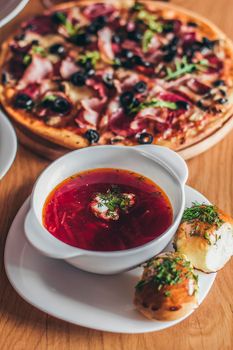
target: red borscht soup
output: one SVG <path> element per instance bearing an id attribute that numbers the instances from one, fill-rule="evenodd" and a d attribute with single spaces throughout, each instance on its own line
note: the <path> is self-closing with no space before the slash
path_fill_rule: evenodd
<path id="1" fill-rule="evenodd" d="M 167 196 L 160 187 L 147 178 L 134 172 L 125 170 L 104 168 L 100 169 L 89 170 L 75 175 L 65 180 L 54 189 L 48 197 L 44 206 L 43 213 L 43 223 L 46 229 L 54 236 L 65 243 L 78 248 L 95 251 L 111 251 L 124 250 L 142 245 L 151 241 L 162 234 L 171 224 L 173 216 L 171 204 Z"/>

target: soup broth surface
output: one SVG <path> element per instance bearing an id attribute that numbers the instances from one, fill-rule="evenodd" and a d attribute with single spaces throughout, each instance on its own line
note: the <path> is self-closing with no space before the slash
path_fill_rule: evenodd
<path id="1" fill-rule="evenodd" d="M 46 201 L 43 210 L 43 223 L 46 229 L 54 236 L 58 239 L 69 245 L 83 249 L 95 251 L 113 251 L 124 250 L 142 245 L 154 239 L 159 236 L 171 225 L 173 217 L 172 208 L 171 204 L 167 196 L 160 187 L 147 178 L 137 173 L 125 170 L 104 168 L 100 169 L 89 170 L 72 176 L 61 183 L 51 192 Z"/>

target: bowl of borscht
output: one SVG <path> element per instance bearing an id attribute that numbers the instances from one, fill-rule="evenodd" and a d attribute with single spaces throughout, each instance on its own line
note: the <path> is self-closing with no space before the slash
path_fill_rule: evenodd
<path id="1" fill-rule="evenodd" d="M 172 238 L 181 220 L 185 201 L 184 187 L 188 174 L 186 163 L 177 153 L 165 147 L 150 145 L 143 145 L 134 147 L 114 146 L 98 146 L 94 148 L 87 148 L 71 152 L 55 161 L 42 172 L 35 185 L 31 197 L 30 209 L 25 220 L 25 233 L 28 240 L 33 246 L 43 254 L 55 259 L 62 259 L 85 271 L 102 274 L 110 274 L 119 273 L 135 267 L 162 251 Z"/>

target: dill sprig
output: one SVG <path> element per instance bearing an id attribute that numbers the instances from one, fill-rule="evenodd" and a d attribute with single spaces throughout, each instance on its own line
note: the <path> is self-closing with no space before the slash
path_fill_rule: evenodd
<path id="1" fill-rule="evenodd" d="M 190 277 L 193 277 L 192 268 L 190 262 L 185 260 L 180 257 L 164 257 L 162 258 L 153 258 L 148 261 L 146 267 L 151 267 L 154 271 L 153 275 L 149 278 L 144 280 L 139 281 L 135 288 L 141 290 L 146 284 L 151 283 L 155 285 L 158 290 L 160 290 L 164 287 L 182 283 L 183 279 L 182 277 L 188 277 L 186 272 L 186 275 L 179 267 L 185 267 L 188 271 Z"/>
<path id="2" fill-rule="evenodd" d="M 212 205 L 208 205 L 203 203 L 201 204 L 197 202 L 193 202 L 193 203 L 192 207 L 188 208 L 185 209 L 183 214 L 182 221 L 182 222 L 186 221 L 188 222 L 196 220 L 213 225 L 213 224 L 219 227 L 223 224 L 223 220 L 219 217 L 218 211 L 216 206 Z"/>
<path id="3" fill-rule="evenodd" d="M 97 195 L 101 200 L 100 206 L 101 205 L 105 205 L 108 209 L 110 215 L 112 213 L 119 209 L 123 211 L 127 211 L 128 208 L 130 203 L 130 199 L 125 194 L 121 193 L 118 187 L 119 186 L 111 186 L 111 189 L 108 189 L 106 193 L 98 193 Z"/>

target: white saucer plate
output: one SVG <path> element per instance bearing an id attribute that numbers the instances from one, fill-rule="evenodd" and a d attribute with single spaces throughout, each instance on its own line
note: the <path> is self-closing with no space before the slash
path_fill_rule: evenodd
<path id="1" fill-rule="evenodd" d="M 0 0 L 0 10 L 1 8 L 0 15 L 0 28 L 7 24 L 9 22 L 21 12 L 28 2 L 30 0 Z"/>
<path id="2" fill-rule="evenodd" d="M 141 267 L 118 275 L 106 276 L 93 274 L 81 271 L 71 266 L 66 262 L 49 258 L 41 255 L 32 247 L 25 240 L 23 227 L 25 216 L 29 208 L 29 198 L 23 205 L 16 216 L 9 231 L 5 248 L 5 268 L 9 281 L 21 297 L 37 308 L 57 318 L 79 325 L 104 331 L 123 333 L 141 333 L 161 330 L 177 324 L 187 317 L 174 321 L 167 322 L 149 321 L 136 311 L 132 302 L 135 286 L 141 273 Z M 217 274 L 205 274 L 197 271 L 199 278 L 199 305 L 208 294 Z M 205 197 L 195 190 L 186 185 L 186 206 L 190 206 L 194 201 L 210 203 Z M 172 250 L 171 243 L 166 250 Z"/>
<path id="3" fill-rule="evenodd" d="M 0 179 L 2 179 L 9 169 L 14 161 L 17 150 L 17 138 L 13 127 L 10 122 L 1 110 L 0 111 Z"/>

